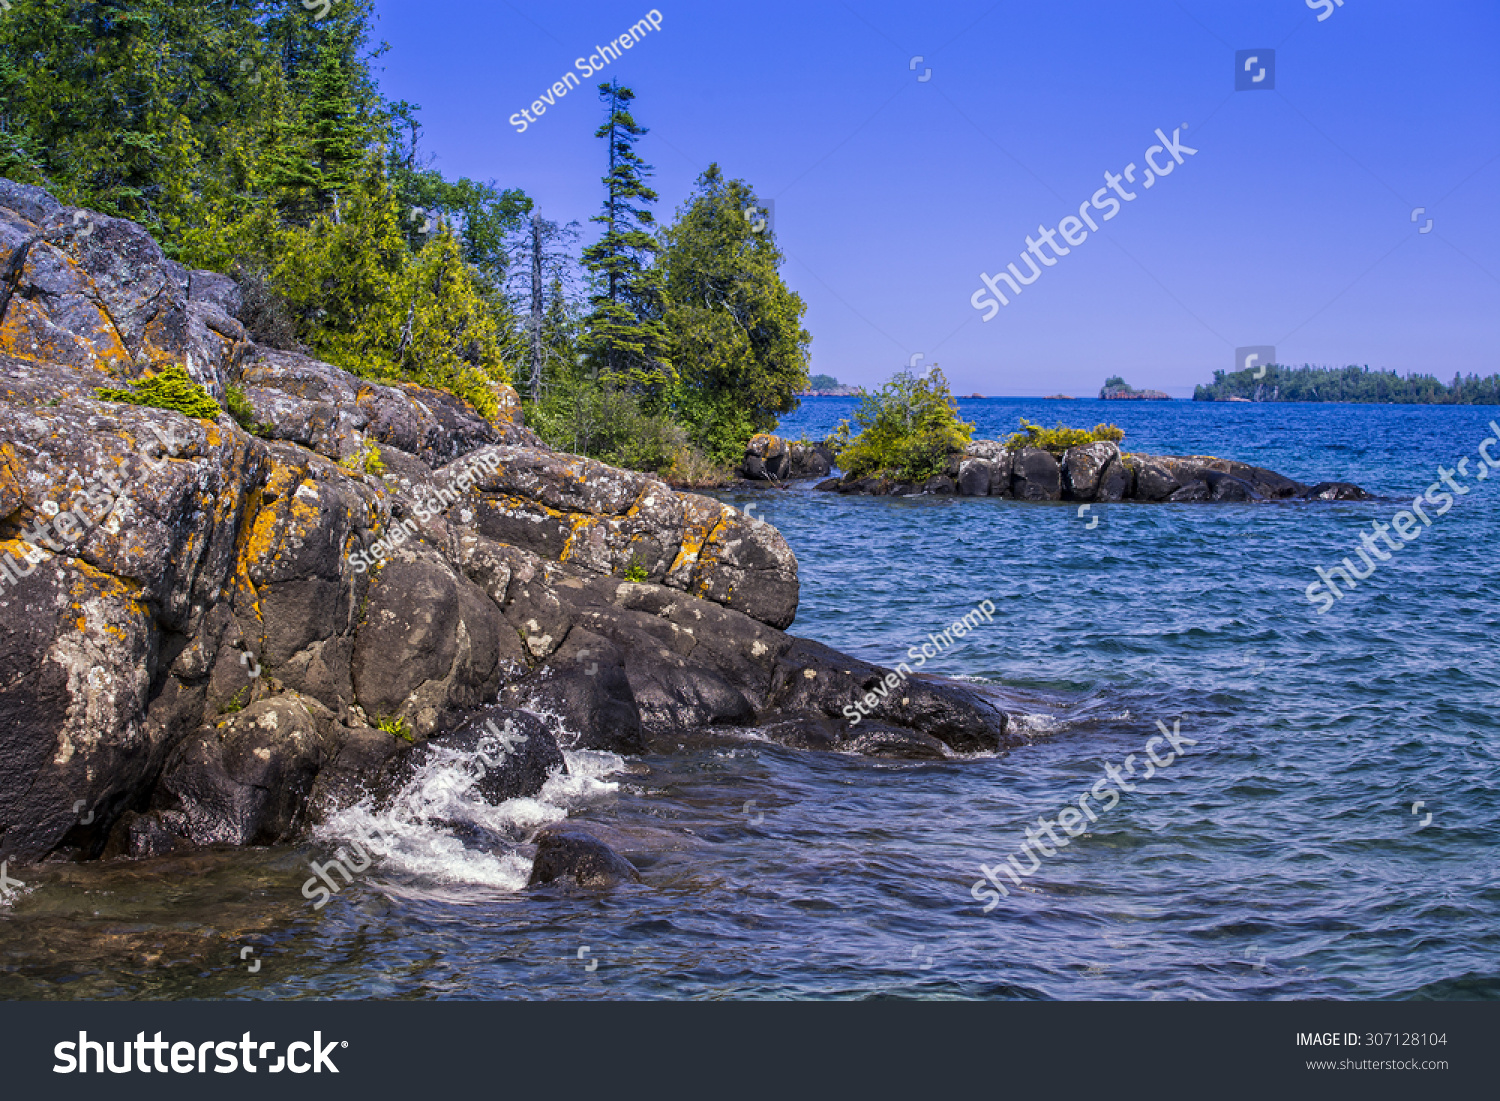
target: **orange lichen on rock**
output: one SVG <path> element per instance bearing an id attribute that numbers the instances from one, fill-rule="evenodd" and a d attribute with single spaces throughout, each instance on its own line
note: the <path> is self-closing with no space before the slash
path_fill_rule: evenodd
<path id="1" fill-rule="evenodd" d="M 16 511 L 24 501 L 24 490 L 21 480 L 23 467 L 13 445 L 7 442 L 0 441 L 0 519 L 7 517 Z"/>

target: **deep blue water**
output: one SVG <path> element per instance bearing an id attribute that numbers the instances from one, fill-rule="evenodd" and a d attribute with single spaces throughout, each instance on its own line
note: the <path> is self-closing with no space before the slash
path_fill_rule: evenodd
<path id="1" fill-rule="evenodd" d="M 1020 418 L 1085 426 L 1110 419 L 1127 430 L 1127 449 L 1240 458 L 1309 482 L 1340 479 L 1407 502 L 1467 455 L 1471 492 L 1323 616 L 1302 595 L 1317 566 L 1333 566 L 1402 502 L 1101 506 L 1092 529 L 1076 507 L 995 500 L 846 498 L 797 488 L 725 495 L 781 528 L 800 560 L 803 602 L 793 631 L 887 665 L 981 601 L 993 600 L 996 616 L 928 669 L 999 685 L 1035 743 L 1006 753 L 938 763 L 889 763 L 718 740 L 639 760 L 575 759 L 579 778 L 495 814 L 517 828 L 567 813 L 601 827 L 641 868 L 645 884 L 609 892 L 517 891 L 528 861 L 468 855 L 449 838 L 418 831 L 319 912 L 299 895 L 308 862 L 338 842 L 132 868 L 51 868 L 5 917 L 0 996 L 832 998 L 1444 998 L 1500 996 L 1500 887 L 1497 883 L 1497 562 L 1499 477 L 1477 481 L 1475 456 L 1497 408 L 1066 402 L 993 399 L 960 403 L 983 437 L 1004 436 Z M 1198 743 L 1048 859 L 988 915 L 969 893 L 980 868 L 1017 851 L 1026 825 L 1071 803 L 1153 737 L 1159 719 Z M 787 435 L 820 438 L 855 402 L 815 398 L 781 427 Z M 252 976 L 237 956 L 253 944 L 265 967 Z M 435 776 L 427 805 L 455 799 Z"/>

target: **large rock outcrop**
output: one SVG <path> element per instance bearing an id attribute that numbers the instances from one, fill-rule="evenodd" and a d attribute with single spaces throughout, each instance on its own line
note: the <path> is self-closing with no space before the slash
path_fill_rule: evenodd
<path id="1" fill-rule="evenodd" d="M 486 799 L 533 793 L 566 748 L 667 749 L 683 731 L 754 727 L 793 744 L 884 755 L 941 756 L 1011 744 L 1005 716 L 980 689 L 923 680 L 881 722 L 883 737 L 849 725 L 842 711 L 886 672 L 785 635 L 797 612 L 797 561 L 777 530 L 711 498 L 674 491 L 656 478 L 549 451 L 510 406 L 492 423 L 448 393 L 357 378 L 312 357 L 254 345 L 234 315 L 240 303 L 232 280 L 174 265 L 138 225 L 61 206 L 41 191 L 0 180 L 0 857 L 21 862 L 52 856 L 149 855 L 205 844 L 258 845 L 290 841 L 343 803 L 387 789 L 437 745 L 467 756 L 491 753 L 492 720 L 518 716 L 516 742 L 481 775 Z M 181 366 L 218 400 L 236 385 L 254 406 L 254 435 L 232 421 L 99 400 L 95 393 L 173 366 Z"/>

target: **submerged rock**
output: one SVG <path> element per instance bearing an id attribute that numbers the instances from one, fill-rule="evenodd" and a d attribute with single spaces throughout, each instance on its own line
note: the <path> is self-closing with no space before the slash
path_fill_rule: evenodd
<path id="1" fill-rule="evenodd" d="M 1311 500 L 1371 500 L 1371 495 L 1356 485 L 1342 482 L 1322 482 L 1303 491 L 1299 496 Z"/>
<path id="2" fill-rule="evenodd" d="M 631 864 L 607 845 L 582 828 L 570 824 L 544 828 L 536 837 L 538 848 L 528 886 L 544 885 L 560 881 L 571 881 L 578 886 L 589 888 L 610 887 L 625 883 L 640 883 L 640 875 Z"/>
<path id="3" fill-rule="evenodd" d="M 563 754 L 553 734 L 542 719 L 528 712 L 502 707 L 486 708 L 454 732 L 437 737 L 417 748 L 411 756 L 413 768 L 420 767 L 437 747 L 459 753 L 477 775 L 476 790 L 486 803 L 497 806 L 509 800 L 538 795 L 554 773 L 567 774 L 567 768 Z"/>

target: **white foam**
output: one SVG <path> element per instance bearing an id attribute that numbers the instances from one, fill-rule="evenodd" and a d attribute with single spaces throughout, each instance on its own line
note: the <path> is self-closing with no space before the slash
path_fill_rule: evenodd
<path id="1" fill-rule="evenodd" d="M 1057 716 L 1043 713 L 1028 713 L 1014 712 L 1009 715 L 1011 728 L 1033 735 L 1044 736 L 1054 734 L 1067 728 L 1068 723 Z"/>
<path id="2" fill-rule="evenodd" d="M 537 828 L 565 819 L 570 811 L 618 790 L 618 784 L 605 778 L 625 768 L 625 761 L 615 754 L 584 750 L 563 752 L 567 770 L 555 769 L 536 796 L 509 800 L 495 807 L 485 802 L 478 791 L 479 769 L 474 759 L 434 743 L 429 757 L 387 808 L 378 810 L 370 798 L 342 811 L 313 832 L 316 841 L 345 847 L 357 840 L 374 858 L 378 868 L 438 884 L 479 885 L 507 891 L 523 890 L 530 877 L 533 860 L 516 849 L 523 837 Z M 454 833 L 454 824 L 472 826 L 497 836 L 506 847 L 498 853 L 469 847 Z"/>

